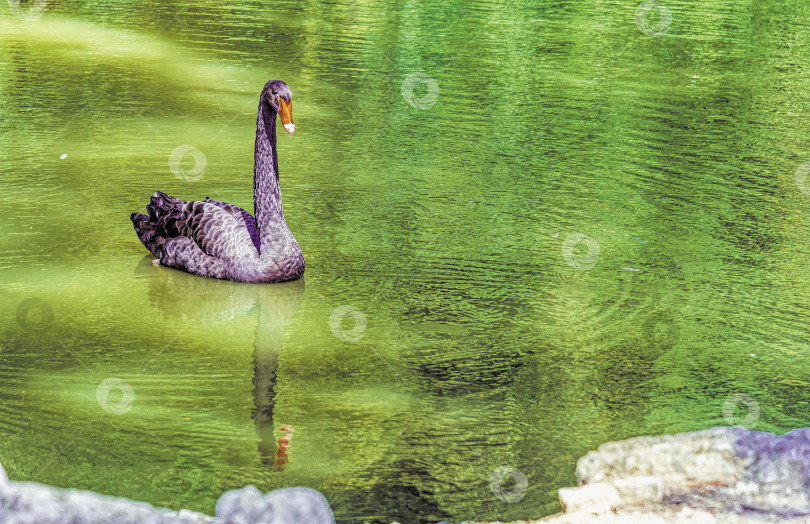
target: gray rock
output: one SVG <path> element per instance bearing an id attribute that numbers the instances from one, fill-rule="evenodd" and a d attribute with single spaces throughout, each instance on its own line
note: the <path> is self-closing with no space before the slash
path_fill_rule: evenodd
<path id="1" fill-rule="evenodd" d="M 54 488 L 36 483 L 9 481 L 0 465 L 0 523 L 7 524 L 289 524 L 334 524 L 334 516 L 325 498 L 319 492 L 306 488 L 288 488 L 264 494 L 252 486 L 224 493 L 216 505 L 216 518 L 184 509 L 176 512 L 165 508 L 156 508 L 146 503 L 100 495 L 93 492 Z"/>
<path id="2" fill-rule="evenodd" d="M 580 487 L 559 489 L 559 495 L 565 513 L 542 521 L 550 524 L 623 522 L 704 522 L 709 523 L 810 522 L 810 428 L 799 429 L 781 436 L 737 428 L 721 427 L 697 432 L 651 437 L 639 437 L 604 444 L 580 459 L 576 465 Z"/>
<path id="3" fill-rule="evenodd" d="M 0 486 L 0 522 L 7 524 L 103 524 L 111 523 L 132 524 L 140 523 L 159 524 L 196 524 L 213 523 L 212 519 L 203 515 L 187 512 L 182 515 L 167 509 L 157 509 L 148 504 L 100 495 L 84 491 L 58 489 L 34 483 L 20 482 L 8 482 Z"/>
<path id="4" fill-rule="evenodd" d="M 334 524 L 335 520 L 331 510 L 325 498 L 315 490 L 300 487 L 277 490 L 265 495 L 250 485 L 249 487 L 227 492 L 219 499 L 216 508 L 217 523 L 228 524 L 276 524 L 303 523 L 310 524 Z"/>

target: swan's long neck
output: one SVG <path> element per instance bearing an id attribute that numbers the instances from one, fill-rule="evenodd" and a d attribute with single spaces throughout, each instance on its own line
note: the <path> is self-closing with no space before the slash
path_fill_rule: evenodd
<path id="1" fill-rule="evenodd" d="M 266 252 L 264 247 L 270 245 L 277 240 L 276 235 L 284 221 L 280 191 L 276 147 L 276 111 L 266 105 L 263 100 L 259 101 L 254 160 L 254 208 L 260 243 L 262 253 Z"/>

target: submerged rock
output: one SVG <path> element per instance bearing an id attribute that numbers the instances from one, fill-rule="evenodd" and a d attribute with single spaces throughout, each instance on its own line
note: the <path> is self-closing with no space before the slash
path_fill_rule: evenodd
<path id="1" fill-rule="evenodd" d="M 36 483 L 8 481 L 0 464 L 0 522 L 4 524 L 236 524 L 288 524 L 294 522 L 313 524 L 335 524 L 334 516 L 325 498 L 319 492 L 306 488 L 288 488 L 264 494 L 252 486 L 227 492 L 217 501 L 215 518 L 187 510 L 175 511 L 155 508 L 146 503 L 100 495 L 93 492 L 54 488 Z"/>
<path id="2" fill-rule="evenodd" d="M 559 524 L 656 522 L 735 523 L 773 522 L 810 523 L 810 428 L 798 429 L 782 436 L 737 428 L 722 427 L 701 431 L 653 437 L 639 437 L 604 444 L 580 459 L 576 467 L 580 487 L 559 489 L 563 514 L 545 519 L 539 522 Z"/>

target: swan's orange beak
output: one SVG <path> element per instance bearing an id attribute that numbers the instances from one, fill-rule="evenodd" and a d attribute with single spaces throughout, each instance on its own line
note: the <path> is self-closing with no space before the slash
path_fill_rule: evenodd
<path id="1" fill-rule="evenodd" d="M 279 115 L 282 123 L 285 129 L 288 133 L 293 134 L 295 130 L 295 125 L 292 120 L 292 100 L 288 105 L 283 98 L 279 98 L 279 102 L 280 108 Z"/>

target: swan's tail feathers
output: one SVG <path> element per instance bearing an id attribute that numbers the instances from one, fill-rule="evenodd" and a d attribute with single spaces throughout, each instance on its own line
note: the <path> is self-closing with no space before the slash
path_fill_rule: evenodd
<path id="1" fill-rule="evenodd" d="M 178 219 L 182 214 L 183 208 L 185 202 L 165 194 L 157 190 L 151 198 L 149 204 L 146 205 L 149 217 L 152 222 L 157 222 L 166 217 L 173 216 Z"/>
<path id="2" fill-rule="evenodd" d="M 182 200 L 175 198 L 158 191 L 156 191 L 147 205 L 147 212 L 149 221 L 156 230 L 159 236 L 167 240 L 176 237 L 189 235 L 188 227 L 186 223 L 187 213 L 184 208 L 186 202 Z"/>
<path id="3" fill-rule="evenodd" d="M 149 217 L 141 213 L 132 213 L 131 218 L 138 237 L 144 246 L 157 258 L 161 258 L 163 252 L 162 248 L 165 243 L 165 238 L 159 236 L 157 228 L 150 221 Z"/>
<path id="4" fill-rule="evenodd" d="M 186 214 L 184 210 L 185 202 L 160 192 L 156 191 L 147 205 L 147 214 L 133 213 L 131 218 L 139 238 L 145 247 L 156 257 L 162 259 L 165 252 L 165 245 L 168 240 L 181 236 L 188 236 L 188 227 L 186 223 Z"/>

